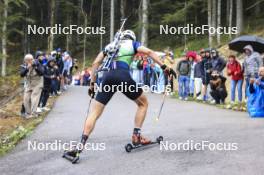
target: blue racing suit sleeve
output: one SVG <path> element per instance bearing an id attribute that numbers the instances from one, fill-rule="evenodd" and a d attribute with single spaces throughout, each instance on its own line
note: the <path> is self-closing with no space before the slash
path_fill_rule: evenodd
<path id="1" fill-rule="evenodd" d="M 137 53 L 137 49 L 141 46 L 141 43 L 137 41 L 133 41 L 133 46 L 135 53 Z"/>

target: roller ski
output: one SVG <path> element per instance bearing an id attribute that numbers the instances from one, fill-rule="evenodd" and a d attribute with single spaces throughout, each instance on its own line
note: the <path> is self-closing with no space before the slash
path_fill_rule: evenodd
<path id="1" fill-rule="evenodd" d="M 75 147 L 74 149 L 70 150 L 65 150 L 62 157 L 71 162 L 73 163 L 71 164 L 75 164 L 79 161 L 80 153 L 81 153 L 83 149 L 87 139 L 88 139 L 88 136 L 84 135 L 82 135 L 81 141 L 79 147 Z"/>
<path id="2" fill-rule="evenodd" d="M 152 141 L 140 135 L 141 134 L 137 135 L 133 134 L 132 139 L 132 143 L 128 143 L 125 147 L 126 152 L 130 152 L 134 149 L 140 148 L 143 147 L 150 145 L 156 144 L 160 144 L 161 141 L 163 141 L 163 137 L 161 136 L 160 136 L 154 141 Z"/>
<path id="3" fill-rule="evenodd" d="M 73 163 L 71 164 L 76 164 L 78 162 L 80 155 L 80 151 L 76 149 L 72 150 L 66 151 L 65 150 L 62 157 L 71 162 Z"/>

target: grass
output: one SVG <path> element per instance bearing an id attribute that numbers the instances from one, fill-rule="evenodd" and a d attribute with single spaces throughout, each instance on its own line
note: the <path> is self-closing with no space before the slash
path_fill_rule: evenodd
<path id="1" fill-rule="evenodd" d="M 188 97 L 188 101 L 192 101 L 195 102 L 209 105 L 219 107 L 217 108 L 232 110 L 237 111 L 241 111 L 246 112 L 247 111 L 246 108 L 246 104 L 245 102 L 241 102 L 243 103 L 241 104 L 243 109 L 241 110 L 239 108 L 240 106 L 238 102 L 234 103 L 236 104 L 231 104 L 231 103 L 227 101 L 225 104 L 211 104 L 209 101 L 205 102 L 201 100 L 197 100 L 196 98 L 192 97 Z M 178 99 L 179 97 L 177 90 L 173 95 L 172 98 Z M 228 108 L 229 105 L 231 105 L 231 108 Z"/>
<path id="2" fill-rule="evenodd" d="M 31 134 L 36 127 L 44 120 L 48 113 L 48 112 L 43 113 L 42 115 L 37 118 L 28 119 L 24 119 L 19 116 L 19 112 L 20 110 L 22 97 L 20 96 L 21 97 L 17 97 L 1 109 L 0 114 L 0 156 L 4 155 L 14 148 L 20 140 Z M 53 105 L 56 99 L 54 98 L 50 98 L 49 101 L 49 107 L 51 108 Z"/>

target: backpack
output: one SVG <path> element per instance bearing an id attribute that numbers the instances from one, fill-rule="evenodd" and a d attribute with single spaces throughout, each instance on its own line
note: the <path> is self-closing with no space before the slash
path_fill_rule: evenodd
<path id="1" fill-rule="evenodd" d="M 179 69 L 179 73 L 182 75 L 188 75 L 190 71 L 190 66 L 189 62 L 185 61 L 181 61 L 183 62 L 180 62 Z"/>

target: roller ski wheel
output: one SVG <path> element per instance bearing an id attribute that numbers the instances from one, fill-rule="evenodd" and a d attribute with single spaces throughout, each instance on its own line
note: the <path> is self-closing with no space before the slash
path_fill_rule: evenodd
<path id="1" fill-rule="evenodd" d="M 129 145 L 128 143 L 125 147 L 126 152 L 131 152 L 132 148 L 133 150 L 133 145 L 129 143 Z"/>
<path id="2" fill-rule="evenodd" d="M 163 141 L 163 136 L 159 136 L 156 140 L 156 141 L 159 145 L 160 143 L 161 142 Z"/>
<path id="3" fill-rule="evenodd" d="M 73 164 L 76 164 L 78 162 L 79 158 L 79 154 L 77 150 L 74 150 L 70 151 L 64 151 L 63 155 L 61 156 L 64 158 L 69 161 Z"/>
<path id="4" fill-rule="evenodd" d="M 135 149 L 143 147 L 155 144 L 161 144 L 159 143 L 163 141 L 163 136 L 159 136 L 155 141 L 151 141 L 150 143 L 146 144 L 142 144 L 134 145 L 130 143 L 128 143 L 125 147 L 126 152 L 129 153 L 134 149 Z"/>

